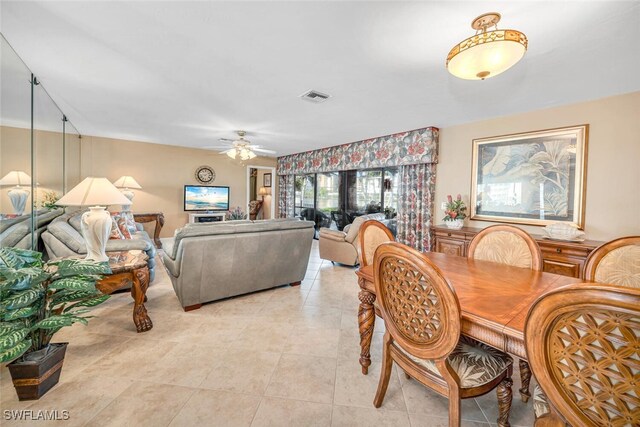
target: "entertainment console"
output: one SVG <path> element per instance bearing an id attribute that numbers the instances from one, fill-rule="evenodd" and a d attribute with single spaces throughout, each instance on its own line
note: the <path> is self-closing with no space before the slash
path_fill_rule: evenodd
<path id="1" fill-rule="evenodd" d="M 201 213 L 189 213 L 189 223 L 201 223 L 216 222 L 225 221 L 226 217 L 226 212 L 205 212 Z"/>

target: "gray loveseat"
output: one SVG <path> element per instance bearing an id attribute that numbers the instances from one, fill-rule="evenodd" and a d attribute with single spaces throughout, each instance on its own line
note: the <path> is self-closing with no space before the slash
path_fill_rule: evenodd
<path id="1" fill-rule="evenodd" d="M 0 246 L 5 247 L 13 247 L 21 249 L 31 249 L 32 242 L 31 227 L 31 213 L 10 219 L 5 219 L 0 221 Z M 63 214 L 64 210 L 60 209 L 49 210 L 45 209 L 36 212 L 34 221 L 34 225 L 36 238 L 36 250 L 42 251 L 41 235 L 46 229 L 49 223 L 55 218 Z"/>
<path id="2" fill-rule="evenodd" d="M 287 284 L 299 283 L 305 277 L 314 231 L 314 222 L 293 219 L 275 219 L 259 221 L 232 221 L 204 224 L 188 224 L 184 228 L 177 230 L 174 237 L 161 239 L 164 251 L 163 260 L 178 298 L 185 311 L 199 308 L 202 303 L 208 302 Z"/>
<path id="3" fill-rule="evenodd" d="M 42 233 L 42 239 L 49 257 L 52 259 L 69 256 L 87 254 L 86 249 L 85 242 L 82 236 L 80 223 L 82 211 L 74 211 L 76 212 L 67 213 L 56 218 L 47 226 L 47 230 Z M 156 249 L 152 240 L 149 236 L 143 229 L 141 224 L 135 223 L 138 230 L 131 239 L 119 240 L 121 239 L 108 240 L 106 247 L 106 251 L 142 250 L 146 252 L 149 257 L 148 264 L 150 275 L 150 281 L 153 281 L 155 276 L 156 254 Z"/>

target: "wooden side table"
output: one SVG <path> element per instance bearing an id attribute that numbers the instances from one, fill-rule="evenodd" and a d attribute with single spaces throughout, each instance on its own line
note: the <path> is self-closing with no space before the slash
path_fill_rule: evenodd
<path id="1" fill-rule="evenodd" d="M 155 226 L 153 238 L 157 248 L 163 248 L 160 239 L 160 233 L 165 221 L 163 213 L 158 212 L 156 213 L 135 213 L 133 214 L 135 222 L 142 223 L 155 222 Z"/>
<path id="2" fill-rule="evenodd" d="M 110 294 L 115 291 L 131 284 L 131 294 L 134 300 L 133 319 L 138 333 L 147 331 L 152 329 L 153 325 L 151 320 L 144 305 L 146 298 L 146 292 L 149 285 L 149 270 L 147 264 L 148 256 L 143 251 L 137 250 L 132 251 L 112 252 L 107 253 L 112 274 L 106 276 L 96 284 L 96 288 L 104 294 Z"/>

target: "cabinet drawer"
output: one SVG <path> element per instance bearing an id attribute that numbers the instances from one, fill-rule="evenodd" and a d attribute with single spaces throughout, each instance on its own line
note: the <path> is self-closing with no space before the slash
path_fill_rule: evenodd
<path id="1" fill-rule="evenodd" d="M 444 238 L 465 240 L 465 232 L 464 232 L 460 230 L 451 230 L 443 231 L 439 230 L 435 232 L 435 234 L 438 239 L 440 238 Z"/>
<path id="2" fill-rule="evenodd" d="M 576 261 L 567 259 L 562 260 L 543 258 L 543 271 L 546 272 L 577 278 L 581 277 L 582 269 L 582 262 L 575 260 Z"/>
<path id="3" fill-rule="evenodd" d="M 436 252 L 444 253 L 450 255 L 462 256 L 466 256 L 465 246 L 465 242 L 461 240 L 442 238 L 438 237 L 436 240 Z"/>

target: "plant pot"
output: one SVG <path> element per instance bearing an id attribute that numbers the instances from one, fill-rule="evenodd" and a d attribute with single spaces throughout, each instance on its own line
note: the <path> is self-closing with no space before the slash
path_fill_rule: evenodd
<path id="1" fill-rule="evenodd" d="M 448 228 L 453 229 L 460 229 L 462 228 L 464 224 L 464 220 L 460 219 L 453 219 L 455 220 L 444 221 L 445 224 Z"/>
<path id="2" fill-rule="evenodd" d="M 43 396 L 48 390 L 58 383 L 68 343 L 56 343 L 50 345 L 51 349 L 44 357 L 36 361 L 15 361 L 9 364 L 8 368 L 10 372 L 16 392 L 20 401 L 27 400 L 36 400 Z"/>

